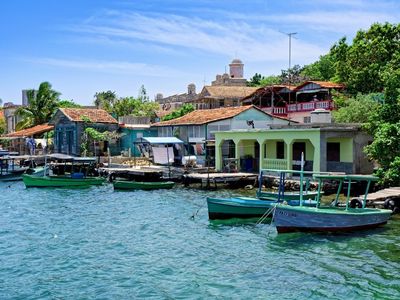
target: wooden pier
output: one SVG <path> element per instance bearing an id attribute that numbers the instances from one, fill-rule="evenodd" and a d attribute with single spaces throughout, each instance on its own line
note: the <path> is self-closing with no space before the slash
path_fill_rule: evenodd
<path id="1" fill-rule="evenodd" d="M 394 210 L 395 207 L 400 207 L 400 187 L 392 187 L 390 188 L 384 189 L 373 193 L 369 193 L 367 196 L 367 204 L 368 206 L 377 207 L 385 207 Z M 360 196 L 361 199 L 364 196 Z"/>
<path id="2" fill-rule="evenodd" d="M 194 173 L 188 174 L 183 175 L 183 181 L 185 185 L 189 185 L 192 183 L 200 183 L 202 187 L 209 187 L 213 186 L 216 188 L 218 184 L 225 184 L 236 185 L 242 183 L 243 186 L 250 183 L 255 183 L 258 179 L 258 174 L 250 173 Z"/>
<path id="3" fill-rule="evenodd" d="M 161 179 L 163 176 L 163 171 L 161 170 L 150 169 L 137 167 L 138 168 L 132 167 L 102 167 L 98 169 L 100 174 L 108 176 L 110 181 L 115 180 L 116 177 L 129 178 L 127 179 L 142 181 L 152 181 Z"/>

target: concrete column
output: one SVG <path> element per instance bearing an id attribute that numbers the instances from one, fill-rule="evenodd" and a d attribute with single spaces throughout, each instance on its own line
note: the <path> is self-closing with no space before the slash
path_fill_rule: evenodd
<path id="1" fill-rule="evenodd" d="M 320 172 L 326 172 L 327 170 L 327 139 L 325 134 L 321 132 L 320 136 L 319 145 L 319 150 L 314 152 L 316 153 L 318 152 L 319 156 L 319 161 L 318 159 L 319 164 L 318 168 Z M 314 170 L 316 170 L 315 165 L 314 166 Z M 316 163 L 315 161 L 314 164 Z"/>
<path id="2" fill-rule="evenodd" d="M 263 164 L 263 160 L 265 156 L 264 145 L 264 140 L 257 140 L 257 141 L 259 144 L 260 149 L 259 154 L 259 169 L 260 169 L 264 168 Z"/>
<path id="3" fill-rule="evenodd" d="M 234 140 L 235 146 L 235 157 L 236 159 L 240 159 L 240 151 L 239 153 L 240 147 L 239 149 L 240 140 Z"/>
<path id="4" fill-rule="evenodd" d="M 236 164 L 237 164 L 236 166 L 238 171 L 241 171 L 240 162 L 240 151 L 239 153 L 240 147 L 239 149 L 240 140 L 236 140 L 236 139 L 234 140 L 235 146 L 235 154 Z"/>
<path id="5" fill-rule="evenodd" d="M 293 157 L 292 159 L 293 153 L 293 141 L 291 140 L 285 140 L 286 151 L 287 157 L 286 155 L 287 164 L 287 168 L 288 170 L 292 170 L 292 163 Z"/>
<path id="6" fill-rule="evenodd" d="M 222 151 L 221 147 L 224 141 L 225 140 L 220 140 L 218 145 L 216 140 L 215 149 L 215 167 L 217 171 L 221 171 L 222 169 Z"/>

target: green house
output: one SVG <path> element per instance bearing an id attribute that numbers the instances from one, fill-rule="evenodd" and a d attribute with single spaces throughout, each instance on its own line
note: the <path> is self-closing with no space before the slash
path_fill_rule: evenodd
<path id="1" fill-rule="evenodd" d="M 300 169 L 301 152 L 305 154 L 305 170 L 317 172 L 325 171 L 364 174 L 371 174 L 373 167 L 372 163 L 368 161 L 363 152 L 363 148 L 372 141 L 371 137 L 362 131 L 359 125 L 355 124 L 296 124 L 288 126 L 271 125 L 269 129 L 238 130 L 219 132 L 215 132 L 216 170 L 227 171 L 230 167 L 230 162 L 246 159 L 258 162 L 258 168 L 269 169 Z M 224 155 L 222 150 L 226 144 L 232 145 L 229 155 Z M 247 169 L 240 164 L 240 171 L 257 171 Z"/>

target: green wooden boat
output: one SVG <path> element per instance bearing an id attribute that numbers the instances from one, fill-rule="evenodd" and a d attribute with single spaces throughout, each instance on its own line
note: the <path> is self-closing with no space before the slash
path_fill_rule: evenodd
<path id="1" fill-rule="evenodd" d="M 63 187 L 68 188 L 83 187 L 87 187 L 95 185 L 101 185 L 105 182 L 105 178 L 99 177 L 90 177 L 78 178 L 71 176 L 70 177 L 66 176 L 37 176 L 33 175 L 23 174 L 22 177 L 24 183 L 27 188 L 32 187 Z"/>
<path id="2" fill-rule="evenodd" d="M 136 189 L 144 190 L 165 189 L 171 189 L 175 184 L 175 183 L 171 181 L 161 182 L 143 182 L 131 181 L 121 180 L 117 180 L 113 182 L 114 189 L 137 190 Z"/>

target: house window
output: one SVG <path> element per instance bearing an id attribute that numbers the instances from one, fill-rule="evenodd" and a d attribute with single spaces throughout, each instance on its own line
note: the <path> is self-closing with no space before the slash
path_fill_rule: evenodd
<path id="1" fill-rule="evenodd" d="M 276 144 L 276 158 L 279 159 L 284 159 L 284 142 L 280 141 L 279 140 Z"/>
<path id="2" fill-rule="evenodd" d="M 328 142 L 327 145 L 327 161 L 335 161 L 339 162 L 340 160 L 340 143 L 336 142 Z"/>
<path id="3" fill-rule="evenodd" d="M 224 107 L 225 102 L 224 99 L 220 99 L 219 102 L 219 107 Z"/>
<path id="4" fill-rule="evenodd" d="M 304 116 L 304 123 L 311 123 L 311 117 L 310 116 L 306 116 L 305 118 Z"/>

